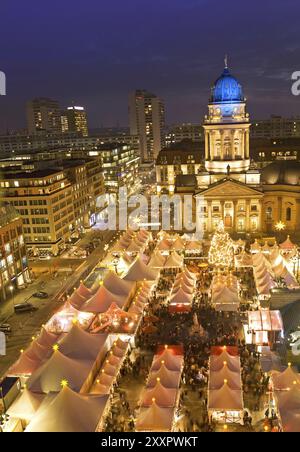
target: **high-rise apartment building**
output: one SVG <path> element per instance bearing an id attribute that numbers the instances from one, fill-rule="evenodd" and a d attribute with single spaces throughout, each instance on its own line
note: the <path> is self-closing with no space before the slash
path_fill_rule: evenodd
<path id="1" fill-rule="evenodd" d="M 66 112 L 62 116 L 62 128 L 67 127 L 67 132 L 75 132 L 79 133 L 83 136 L 88 136 L 88 129 L 87 114 L 84 107 L 78 106 L 72 106 L 67 108 Z M 66 121 L 64 120 L 66 117 Z"/>
<path id="2" fill-rule="evenodd" d="M 164 144 L 165 109 L 163 101 L 155 95 L 144 90 L 138 90 L 130 95 L 129 102 L 130 131 L 132 135 L 138 135 L 140 143 L 140 155 L 143 162 L 150 162 L 156 160 L 157 157 Z"/>
<path id="3" fill-rule="evenodd" d="M 30 135 L 34 135 L 42 131 L 50 133 L 61 133 L 62 128 L 61 123 L 59 103 L 55 100 L 47 98 L 37 98 L 27 103 L 27 125 L 28 131 Z"/>

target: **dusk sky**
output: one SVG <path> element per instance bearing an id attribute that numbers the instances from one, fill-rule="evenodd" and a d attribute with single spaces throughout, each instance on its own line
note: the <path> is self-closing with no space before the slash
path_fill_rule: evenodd
<path id="1" fill-rule="evenodd" d="M 271 114 L 300 115 L 300 96 L 294 97 L 291 93 L 291 73 L 300 69 L 300 0 L 255 0 L 249 1 L 221 0 L 87 0 L 83 1 L 71 0 L 1 0 L 0 51 L 0 69 L 7 75 L 7 97 L 0 96 L 0 130 L 25 127 L 25 102 L 34 97 L 51 97 L 60 101 L 62 107 L 73 102 L 87 107 L 90 127 L 127 125 L 128 93 L 137 88 L 146 88 L 165 99 L 167 123 L 182 122 L 200 123 L 205 113 L 211 85 L 223 70 L 224 53 L 229 53 L 229 67 L 242 84 L 248 101 L 248 109 L 252 117 L 261 118 Z"/>

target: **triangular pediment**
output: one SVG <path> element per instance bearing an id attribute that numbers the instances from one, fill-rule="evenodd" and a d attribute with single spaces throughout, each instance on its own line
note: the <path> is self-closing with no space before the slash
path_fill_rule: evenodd
<path id="1" fill-rule="evenodd" d="M 230 179 L 222 180 L 214 184 L 207 189 L 203 190 L 195 196 L 208 197 L 230 197 L 234 198 L 243 197 L 262 197 L 263 193 L 260 191 L 240 182 Z"/>

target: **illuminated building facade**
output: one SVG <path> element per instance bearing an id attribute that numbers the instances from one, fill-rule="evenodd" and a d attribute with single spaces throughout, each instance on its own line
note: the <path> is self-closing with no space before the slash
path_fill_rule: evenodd
<path id="1" fill-rule="evenodd" d="M 13 295 L 13 293 L 16 289 L 21 288 L 30 280 L 28 267 L 28 263 L 25 244 L 22 227 L 22 221 L 21 217 L 13 207 L 3 202 L 0 205 L 0 301 L 2 301 Z"/>
<path id="2" fill-rule="evenodd" d="M 144 90 L 137 90 L 129 97 L 129 108 L 130 130 L 131 135 L 139 137 L 139 147 L 141 160 L 144 162 L 151 162 L 155 161 L 164 144 L 165 109 L 163 101 L 155 95 Z"/>
<path id="3" fill-rule="evenodd" d="M 227 230 L 231 232 L 244 233 L 274 232 L 278 223 L 282 221 L 289 232 L 296 232 L 300 227 L 300 163 L 293 161 L 277 161 L 260 170 L 250 158 L 250 119 L 246 109 L 246 103 L 241 85 L 228 69 L 226 61 L 224 71 L 212 87 L 207 116 L 204 120 L 205 146 L 205 157 L 195 156 L 191 151 L 184 154 L 191 156 L 191 162 L 187 158 L 175 160 L 176 151 L 167 158 L 168 150 L 162 150 L 157 158 L 156 173 L 158 192 L 179 193 L 186 193 L 190 190 L 200 206 L 201 212 L 195 212 L 196 219 L 205 232 L 213 233 L 222 219 Z M 193 191 L 191 180 L 192 174 L 197 181 L 196 187 Z"/>

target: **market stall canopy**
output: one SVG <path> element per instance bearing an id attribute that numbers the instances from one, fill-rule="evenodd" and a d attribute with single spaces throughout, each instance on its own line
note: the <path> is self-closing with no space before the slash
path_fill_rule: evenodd
<path id="1" fill-rule="evenodd" d="M 43 326 L 39 335 L 36 340 L 41 345 L 46 346 L 50 348 L 57 342 L 59 336 L 51 333 L 46 330 Z"/>
<path id="2" fill-rule="evenodd" d="M 183 363 L 183 356 L 179 355 L 175 355 L 171 350 L 167 349 L 160 355 L 155 355 L 151 369 L 151 372 L 159 370 L 163 364 L 164 364 L 167 369 L 171 371 L 175 371 L 179 372 L 181 370 Z"/>
<path id="3" fill-rule="evenodd" d="M 164 256 L 163 257 L 159 251 L 156 251 L 153 255 L 148 265 L 148 267 L 153 268 L 159 268 L 157 269 L 163 268 L 166 262 L 166 258 Z"/>
<path id="4" fill-rule="evenodd" d="M 131 282 L 140 281 L 156 281 L 159 275 L 158 271 L 156 271 L 150 268 L 142 261 L 141 257 L 139 257 L 130 268 L 127 274 L 124 278 L 125 281 L 133 281 Z"/>
<path id="5" fill-rule="evenodd" d="M 168 251 L 172 248 L 172 244 L 174 244 L 170 241 L 165 239 L 161 241 L 158 246 L 157 249 L 161 251 Z"/>
<path id="6" fill-rule="evenodd" d="M 125 281 L 117 275 L 114 272 L 110 271 L 105 278 L 103 284 L 105 288 L 109 291 L 114 294 L 121 295 L 125 295 L 129 296 L 133 290 L 135 286 L 135 283 L 130 281 Z"/>
<path id="7" fill-rule="evenodd" d="M 284 251 L 293 251 L 298 248 L 297 247 L 291 240 L 289 235 L 288 235 L 286 240 L 278 246 Z"/>
<path id="8" fill-rule="evenodd" d="M 91 297 L 92 295 L 92 291 L 88 288 L 85 286 L 83 282 L 81 282 L 80 285 L 77 290 L 77 293 L 81 296 L 87 299 Z"/>
<path id="9" fill-rule="evenodd" d="M 240 390 L 242 389 L 242 385 L 240 372 L 233 372 L 229 369 L 227 365 L 225 365 L 220 371 L 214 372 L 210 372 L 209 385 L 209 389 L 212 390 L 218 390 L 222 388 L 224 384 L 224 381 L 227 381 L 228 387 L 233 390 Z"/>
<path id="10" fill-rule="evenodd" d="M 163 364 L 158 371 L 155 371 L 150 374 L 147 386 L 148 388 L 152 388 L 156 386 L 157 382 L 160 381 L 163 386 L 167 388 L 176 389 L 179 387 L 181 375 L 181 372 L 173 371 L 168 370 L 166 366 Z"/>
<path id="11" fill-rule="evenodd" d="M 201 242 L 197 241 L 188 241 L 187 240 L 185 249 L 189 251 L 201 252 L 202 250 L 202 246 Z"/>
<path id="12" fill-rule="evenodd" d="M 7 414 L 12 417 L 23 420 L 27 422 L 30 422 L 36 413 L 40 406 L 45 396 L 42 394 L 36 394 L 32 392 L 31 393 L 26 387 L 19 396 L 12 404 L 7 411 Z"/>
<path id="13" fill-rule="evenodd" d="M 259 310 L 261 311 L 248 311 L 248 325 L 250 330 L 257 331 L 283 331 L 283 323 L 280 311 Z"/>
<path id="14" fill-rule="evenodd" d="M 142 409 L 137 419 L 136 424 L 136 431 L 145 431 L 158 432 L 171 431 L 174 415 L 174 408 L 165 408 L 159 407 L 154 401 L 149 408 Z"/>
<path id="15" fill-rule="evenodd" d="M 175 389 L 166 388 L 159 382 L 157 382 L 156 387 L 152 388 L 145 389 L 142 394 L 141 399 L 142 400 L 141 405 L 143 407 L 148 407 L 152 405 L 154 398 L 156 404 L 160 407 L 174 407 L 176 403 L 177 390 Z"/>
<path id="16" fill-rule="evenodd" d="M 62 354 L 66 356 L 75 360 L 88 360 L 95 361 L 104 346 L 107 339 L 108 335 L 104 334 L 91 334 L 83 330 L 78 324 L 74 324 L 72 328 L 68 334 L 59 342 L 59 349 Z"/>
<path id="17" fill-rule="evenodd" d="M 278 372 L 274 372 L 272 376 L 273 383 L 274 387 L 274 389 L 278 391 L 285 390 L 290 390 L 294 387 L 296 387 L 299 391 L 300 389 L 300 374 L 293 370 L 291 366 L 288 366 L 287 369 L 280 373 Z"/>
<path id="18" fill-rule="evenodd" d="M 80 310 L 81 306 L 85 303 L 86 299 L 86 298 L 81 295 L 75 290 L 71 296 L 70 296 L 68 300 L 72 306 L 76 307 L 75 308 Z"/>
<path id="19" fill-rule="evenodd" d="M 228 369 L 233 372 L 240 372 L 241 367 L 240 364 L 240 359 L 238 356 L 234 356 L 230 355 L 227 351 L 223 351 L 220 355 L 216 356 L 217 355 L 212 355 L 210 358 L 210 370 L 211 372 L 215 372 L 219 371 L 223 369 L 224 365 L 228 366 Z"/>
<path id="20" fill-rule="evenodd" d="M 170 304 L 188 304 L 192 303 L 193 299 L 193 296 L 190 294 L 185 292 L 183 288 L 181 286 L 178 291 L 170 298 Z"/>
<path id="21" fill-rule="evenodd" d="M 123 295 L 118 295 L 115 293 L 113 293 L 104 286 L 102 285 L 98 290 L 94 296 L 88 300 L 86 302 L 80 309 L 84 312 L 89 312 L 99 314 L 107 311 L 111 305 L 113 303 L 117 304 L 121 309 L 124 306 L 129 296 Z"/>
<path id="22" fill-rule="evenodd" d="M 25 376 L 32 375 L 41 365 L 42 363 L 43 362 L 37 359 L 35 360 L 29 358 L 26 353 L 27 352 L 22 352 L 18 360 L 11 366 L 7 373 L 8 376 Z"/>
<path id="23" fill-rule="evenodd" d="M 244 407 L 242 394 L 242 390 L 232 390 L 225 381 L 222 388 L 217 390 L 212 390 L 208 392 L 208 410 L 215 411 L 243 411 Z"/>
<path id="24" fill-rule="evenodd" d="M 300 390 L 295 386 L 289 391 L 276 391 L 275 396 L 276 401 L 280 416 L 284 432 L 300 432 Z"/>
<path id="25" fill-rule="evenodd" d="M 47 407 L 42 410 L 37 412 L 32 421 L 27 428 L 25 432 L 95 432 L 107 405 L 108 399 L 108 395 L 85 395 L 77 394 L 68 387 L 64 387 L 61 391 L 50 403 Z"/>
<path id="26" fill-rule="evenodd" d="M 89 374 L 93 364 L 89 361 L 80 361 L 69 358 L 61 353 L 60 351 L 56 350 L 52 355 L 50 359 L 45 362 L 29 379 L 27 383 L 27 387 L 31 391 L 39 393 L 59 392 L 61 388 L 61 383 L 63 380 L 67 380 L 70 388 L 78 392 L 80 391 Z"/>
<path id="27" fill-rule="evenodd" d="M 180 256 L 175 252 L 172 252 L 166 262 L 165 267 L 166 268 L 182 268 L 183 266 L 184 259 Z"/>

